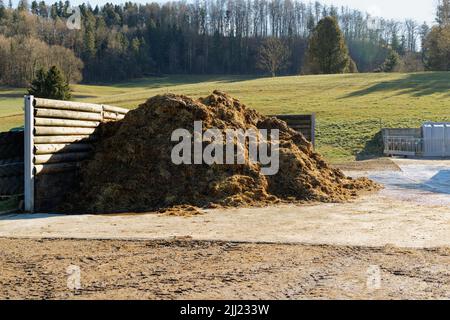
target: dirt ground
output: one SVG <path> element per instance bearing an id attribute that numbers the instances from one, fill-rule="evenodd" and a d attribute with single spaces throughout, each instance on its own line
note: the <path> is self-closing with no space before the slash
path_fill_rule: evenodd
<path id="1" fill-rule="evenodd" d="M 208 210 L 204 214 L 187 217 L 170 216 L 152 213 L 142 214 L 100 215 L 76 215 L 70 216 L 46 214 L 25 215 L 15 214 L 0 216 L 0 237 L 11 237 L 101 239 L 155 240 L 173 237 L 189 237 L 195 240 L 319 244 L 361 246 L 376 246 L 393 245 L 401 247 L 429 248 L 450 245 L 450 181 L 449 174 L 450 161 L 422 161 L 395 159 L 398 170 L 348 171 L 352 175 L 366 175 L 383 184 L 385 188 L 376 194 L 370 194 L 348 203 L 321 203 L 297 205 L 284 205 L 261 208 L 218 209 Z"/>
<path id="2" fill-rule="evenodd" d="M 400 167 L 390 158 L 376 158 L 374 159 L 361 161 L 357 161 L 341 163 L 334 164 L 333 167 L 340 169 L 344 171 L 401 171 Z"/>
<path id="3" fill-rule="evenodd" d="M 349 203 L 290 205 L 262 208 L 221 209 L 209 210 L 202 214 L 189 217 L 178 217 L 152 213 L 120 215 L 28 215 L 12 214 L 0 216 L 0 298 L 7 299 L 27 298 L 32 299 L 239 299 L 450 299 L 450 160 L 427 161 L 398 159 L 391 162 L 368 162 L 345 168 L 352 176 L 365 175 L 384 185 L 384 189 L 376 194 L 368 195 Z M 80 268 L 81 290 L 70 290 L 67 285 L 68 278 L 67 269 L 72 265 Z"/>
<path id="4" fill-rule="evenodd" d="M 0 298 L 5 299 L 27 298 L 32 299 L 257 299 L 450 299 L 450 248 L 424 249 L 402 249 L 390 246 L 374 248 L 343 246 L 321 246 L 274 244 L 243 244 L 224 242 L 202 242 L 181 240 L 167 241 L 69 240 L 52 240 L 0 239 Z M 70 290 L 67 285 L 67 268 L 72 265 L 79 266 L 81 290 Z"/>

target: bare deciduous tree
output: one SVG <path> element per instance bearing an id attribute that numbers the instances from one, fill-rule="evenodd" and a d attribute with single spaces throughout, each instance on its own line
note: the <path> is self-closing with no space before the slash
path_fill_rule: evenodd
<path id="1" fill-rule="evenodd" d="M 276 76 L 277 72 L 288 66 L 289 50 L 287 46 L 279 39 L 271 37 L 266 39 L 260 47 L 258 63 L 259 68 L 268 72 L 274 77 Z"/>

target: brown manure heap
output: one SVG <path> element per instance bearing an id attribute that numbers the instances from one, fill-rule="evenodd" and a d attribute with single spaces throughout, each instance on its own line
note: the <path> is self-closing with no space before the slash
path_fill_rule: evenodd
<path id="1" fill-rule="evenodd" d="M 304 201 L 339 202 L 346 201 L 356 197 L 361 193 L 379 189 L 378 185 L 366 178 L 354 179 L 348 178 L 339 170 L 328 165 L 318 153 L 314 152 L 310 143 L 299 133 L 288 127 L 286 123 L 275 118 L 266 117 L 225 94 L 215 91 L 211 96 L 195 100 L 185 96 L 168 94 L 152 97 L 136 109 L 129 112 L 123 120 L 100 127 L 100 138 L 95 148 L 94 158 L 81 169 L 79 190 L 66 201 L 66 211 L 95 213 L 152 211 L 179 207 L 258 206 L 283 202 Z M 203 121 L 203 131 L 210 128 L 227 129 L 279 129 L 279 172 L 274 175 L 262 175 L 260 164 L 245 159 L 245 164 L 188 164 L 174 165 L 171 159 L 172 148 L 179 142 L 171 142 L 172 131 L 183 127 L 192 133 L 195 121 Z"/>

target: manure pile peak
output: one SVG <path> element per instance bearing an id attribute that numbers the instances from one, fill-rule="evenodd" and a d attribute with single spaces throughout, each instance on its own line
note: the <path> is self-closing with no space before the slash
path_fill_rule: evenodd
<path id="1" fill-rule="evenodd" d="M 340 170 L 330 167 L 318 153 L 314 152 L 311 144 L 298 132 L 288 127 L 286 123 L 275 118 L 266 117 L 222 92 L 215 91 L 210 96 L 196 100 L 180 95 L 168 94 L 152 97 L 136 109 L 129 112 L 123 120 L 103 125 L 99 131 L 99 139 L 95 147 L 94 158 L 81 168 L 81 181 L 77 191 L 66 203 L 65 211 L 98 213 L 144 211 L 158 210 L 180 206 L 212 207 L 221 206 L 258 206 L 290 201 L 307 201 L 340 202 L 350 200 L 362 192 L 376 190 L 379 186 L 366 178 L 352 179 L 345 176 Z M 202 121 L 203 130 L 214 128 L 221 130 L 279 130 L 279 172 L 273 175 L 262 175 L 260 163 L 251 161 L 246 156 L 243 164 L 174 164 L 171 157 L 172 150 L 177 143 L 170 140 L 175 129 L 183 128 L 192 132 L 196 121 Z M 247 142 L 241 148 L 248 149 Z"/>

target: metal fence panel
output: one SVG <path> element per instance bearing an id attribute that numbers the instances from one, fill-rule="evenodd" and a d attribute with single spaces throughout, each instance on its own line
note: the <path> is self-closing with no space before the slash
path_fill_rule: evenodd
<path id="1" fill-rule="evenodd" d="M 384 154 L 392 156 L 396 155 L 409 156 L 417 156 L 422 154 L 423 146 L 423 138 L 417 138 L 409 136 L 384 136 L 383 141 L 384 139 Z"/>
<path id="2" fill-rule="evenodd" d="M 422 126 L 424 143 L 424 155 L 428 157 L 446 157 L 450 156 L 450 123 L 427 123 Z"/>

